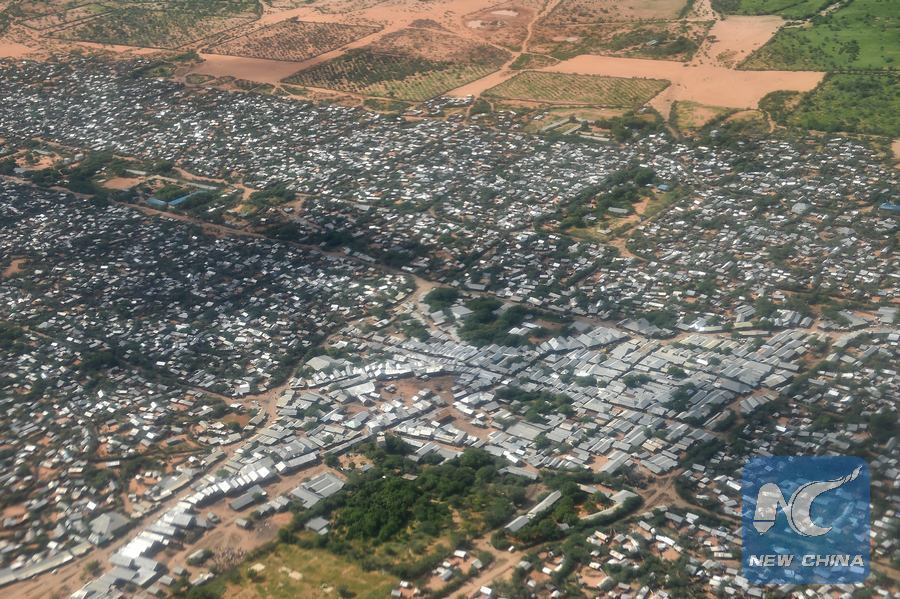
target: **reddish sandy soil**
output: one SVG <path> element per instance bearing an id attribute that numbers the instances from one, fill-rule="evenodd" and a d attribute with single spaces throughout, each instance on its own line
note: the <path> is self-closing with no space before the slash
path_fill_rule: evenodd
<path id="1" fill-rule="evenodd" d="M 710 30 L 707 40 L 695 55 L 691 62 L 695 64 L 711 64 L 716 66 L 733 67 L 737 65 L 758 48 L 767 42 L 784 23 L 783 19 L 778 16 L 730 16 L 726 19 L 717 21 Z"/>
<path id="2" fill-rule="evenodd" d="M 9 40 L 2 40 L 0 43 L 0 58 L 23 58 L 32 51 L 28 46 Z"/>
<path id="3" fill-rule="evenodd" d="M 140 177 L 115 177 L 109 179 L 103 183 L 103 186 L 111 189 L 120 190 L 127 190 L 142 182 L 144 179 Z"/>
<path id="4" fill-rule="evenodd" d="M 14 258 L 6 268 L 4 268 L 0 277 L 5 278 L 11 277 L 20 272 L 26 261 L 24 258 Z"/>
<path id="5" fill-rule="evenodd" d="M 190 72 L 220 77 L 227 76 L 264 83 L 276 84 L 300 69 L 300 64 L 291 62 L 261 59 L 208 54 L 200 54 L 204 61 Z"/>
<path id="6" fill-rule="evenodd" d="M 814 72 L 760 71 L 738 71 L 718 66 L 706 65 L 692 66 L 664 61 L 583 55 L 541 70 L 556 72 L 588 74 L 621 77 L 639 77 L 671 80 L 672 85 L 651 101 L 651 104 L 666 115 L 672 102 L 676 100 L 689 100 L 709 105 L 739 108 L 756 108 L 761 98 L 772 91 L 783 90 L 810 91 L 824 78 L 824 73 Z"/>

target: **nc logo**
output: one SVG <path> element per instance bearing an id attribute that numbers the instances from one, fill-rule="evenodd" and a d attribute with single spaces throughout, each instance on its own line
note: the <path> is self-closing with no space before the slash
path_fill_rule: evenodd
<path id="1" fill-rule="evenodd" d="M 814 501 L 822 494 L 836 489 L 856 479 L 863 467 L 859 466 L 848 475 L 830 480 L 809 482 L 797 488 L 787 503 L 777 483 L 770 482 L 761 486 L 758 491 L 753 521 L 754 528 L 761 534 L 768 532 L 775 523 L 779 506 L 786 515 L 788 524 L 793 531 L 804 537 L 815 537 L 824 535 L 832 530 L 832 526 L 824 527 L 819 526 L 812 520 L 811 512 Z"/>

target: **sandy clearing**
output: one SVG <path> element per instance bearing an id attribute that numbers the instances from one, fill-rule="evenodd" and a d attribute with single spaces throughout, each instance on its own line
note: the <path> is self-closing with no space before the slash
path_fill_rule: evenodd
<path id="1" fill-rule="evenodd" d="M 302 63 L 263 59 L 209 54 L 199 54 L 205 61 L 191 69 L 190 73 L 204 74 L 219 77 L 228 76 L 263 83 L 278 84 L 283 78 L 287 77 L 300 70 Z"/>
<path id="2" fill-rule="evenodd" d="M 0 278 L 8 278 L 13 276 L 20 272 L 26 263 L 26 258 L 13 258 L 10 263 L 0 274 Z"/>
<path id="3" fill-rule="evenodd" d="M 785 22 L 780 16 L 729 16 L 726 20 L 717 20 L 710 30 L 707 39 L 691 61 L 692 64 L 710 64 L 727 67 L 734 67 L 742 61 L 751 53 L 766 43 Z"/>
<path id="4" fill-rule="evenodd" d="M 112 189 L 124 191 L 128 190 L 142 182 L 145 179 L 141 177 L 113 177 L 104 182 L 102 186 Z"/>
<path id="5" fill-rule="evenodd" d="M 15 59 L 22 58 L 33 52 L 32 48 L 20 43 L 9 40 L 2 40 L 0 43 L 0 58 L 13 58 Z"/>
<path id="6" fill-rule="evenodd" d="M 898 162 L 898 167 L 900 167 L 900 137 L 892 142 L 892 148 L 893 154 L 895 158 Z"/>
<path id="7" fill-rule="evenodd" d="M 105 44 L 96 42 L 82 41 L 75 41 L 65 42 L 73 47 L 81 47 L 94 50 L 99 50 L 110 51 L 119 54 L 131 54 L 139 56 L 145 56 L 169 51 L 167 50 L 158 48 L 133 46 L 116 44 Z"/>
<path id="8" fill-rule="evenodd" d="M 522 71 L 515 70 L 511 70 L 507 68 L 502 69 L 489 74 L 483 78 L 473 81 L 453 90 L 449 91 L 444 95 L 452 97 L 478 96 L 489 89 L 504 82 Z"/>
<path id="9" fill-rule="evenodd" d="M 651 101 L 651 105 L 667 115 L 672 102 L 678 100 L 687 100 L 709 105 L 736 108 L 756 108 L 760 99 L 770 92 L 779 90 L 810 91 L 825 77 L 823 72 L 789 71 L 738 71 L 718 66 L 708 65 L 691 66 L 669 61 L 583 55 L 540 70 L 554 72 L 600 75 L 619 77 L 638 77 L 670 80 L 671 85 Z"/>

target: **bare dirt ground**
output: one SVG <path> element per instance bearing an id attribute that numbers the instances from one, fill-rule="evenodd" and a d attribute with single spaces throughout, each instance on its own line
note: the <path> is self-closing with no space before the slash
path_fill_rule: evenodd
<path id="1" fill-rule="evenodd" d="M 216 77 L 224 77 L 228 76 L 263 83 L 277 84 L 283 79 L 291 75 L 302 68 L 301 63 L 232 56 L 208 54 L 200 54 L 205 61 L 193 69 L 189 73 L 210 75 Z"/>
<path id="2" fill-rule="evenodd" d="M 670 80 L 672 84 L 649 103 L 666 116 L 673 101 L 687 100 L 709 105 L 739 108 L 756 108 L 760 99 L 770 92 L 781 90 L 810 91 L 824 78 L 824 73 L 815 72 L 759 71 L 739 71 L 719 66 L 707 65 L 688 66 L 683 64 L 666 61 L 583 55 L 541 70 L 556 72 L 587 74 L 621 77 L 638 77 Z"/>
<path id="3" fill-rule="evenodd" d="M 0 273 L 0 278 L 9 278 L 14 276 L 21 271 L 25 264 L 26 264 L 26 260 L 23 258 L 13 258 L 9 265 L 3 269 L 2 273 Z"/>
<path id="4" fill-rule="evenodd" d="M 729 68 L 733 68 L 753 52 L 767 42 L 785 22 L 780 16 L 730 16 L 726 19 L 716 21 L 710 30 L 706 41 L 697 52 L 690 63 L 699 65 L 708 64 Z"/>
<path id="5" fill-rule="evenodd" d="M 499 550 L 493 547 L 487 539 L 480 539 L 474 543 L 474 551 L 486 551 L 494 555 L 494 561 L 457 591 L 454 596 L 470 597 L 476 594 L 482 586 L 488 585 L 495 580 L 502 580 L 509 577 L 517 565 L 524 557 L 524 553 L 517 551 L 512 552 Z"/>
<path id="6" fill-rule="evenodd" d="M 23 44 L 10 40 L 0 40 L 0 58 L 11 58 L 18 59 L 23 58 L 33 52 L 32 48 Z"/>

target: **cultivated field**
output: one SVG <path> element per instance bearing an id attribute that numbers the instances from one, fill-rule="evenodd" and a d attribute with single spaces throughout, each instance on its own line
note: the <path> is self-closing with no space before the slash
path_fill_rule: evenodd
<path id="1" fill-rule="evenodd" d="M 611 107 L 634 108 L 644 104 L 667 87 L 669 83 L 663 80 L 647 79 L 636 79 L 570 74 L 529 71 L 520 73 L 503 83 L 488 90 L 485 95 L 490 97 L 558 104 L 569 103 Z"/>
<path id="2" fill-rule="evenodd" d="M 742 66 L 749 69 L 823 70 L 829 71 L 852 69 L 896 69 L 900 63 L 900 8 L 895 0 L 855 0 L 804 26 L 782 28 L 772 40 L 751 56 Z"/>
<path id="3" fill-rule="evenodd" d="M 561 60 L 584 54 L 594 54 L 682 61 L 688 61 L 699 48 L 713 23 L 712 21 L 662 21 L 633 23 L 615 22 L 585 25 L 549 26 L 542 24 L 536 28 L 530 49 L 535 52 L 549 55 Z"/>
<path id="4" fill-rule="evenodd" d="M 371 52 L 367 50 L 353 50 L 338 58 L 289 77 L 285 82 L 299 85 L 343 91 L 362 95 L 414 101 L 423 101 L 491 73 L 497 68 L 497 64 L 466 64 L 433 61 L 412 57 Z"/>
<path id="5" fill-rule="evenodd" d="M 678 18 L 687 5 L 687 0 L 562 0 L 544 21 L 545 25 L 552 26 L 617 21 L 629 21 L 670 20 Z"/>
<path id="6" fill-rule="evenodd" d="M 173 49 L 250 22 L 254 17 L 247 15 L 214 15 L 184 10 L 164 10 L 139 7 L 129 7 L 112 11 L 54 32 L 51 37 L 71 41 L 84 41 L 108 44 Z"/>
<path id="7" fill-rule="evenodd" d="M 209 49 L 210 53 L 247 57 L 300 62 L 341 47 L 349 43 L 378 31 L 378 27 L 332 23 L 305 22 L 294 19 L 289 19 L 272 25 L 258 29 L 247 34 L 224 42 Z"/>
<path id="8" fill-rule="evenodd" d="M 362 95 L 413 101 L 423 101 L 480 78 L 494 71 L 508 59 L 508 53 L 491 46 L 474 43 L 455 36 L 426 30 L 408 29 L 384 37 L 376 43 L 361 49 L 354 49 L 335 59 L 315 66 L 289 77 L 285 82 L 304 86 L 338 90 Z"/>
<path id="9" fill-rule="evenodd" d="M 110 10 L 109 6 L 97 3 L 92 3 L 79 6 L 68 10 L 64 10 L 43 15 L 24 20 L 23 19 L 22 24 L 29 28 L 41 31 L 46 31 L 70 25 L 82 20 L 95 17 Z"/>

